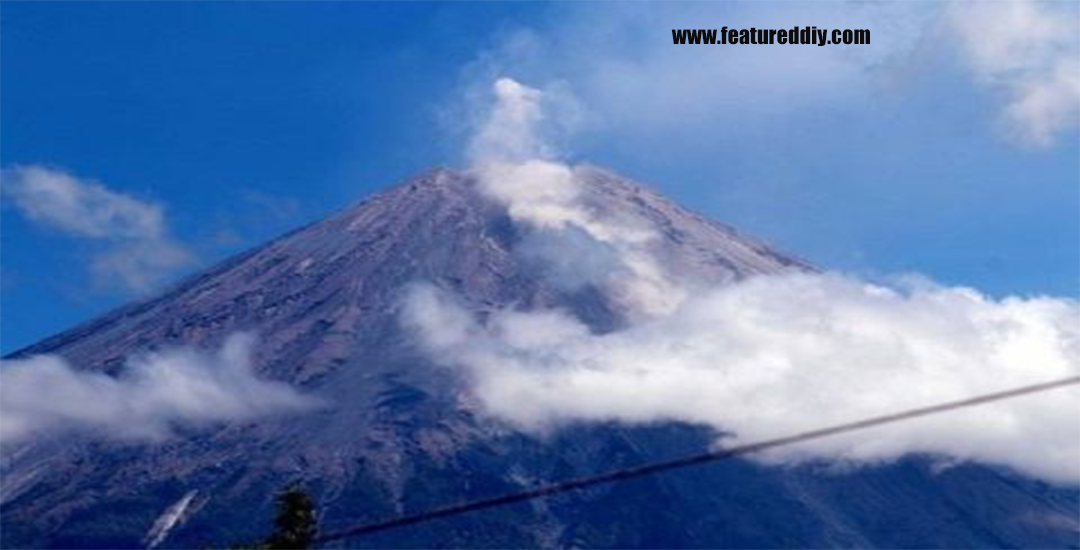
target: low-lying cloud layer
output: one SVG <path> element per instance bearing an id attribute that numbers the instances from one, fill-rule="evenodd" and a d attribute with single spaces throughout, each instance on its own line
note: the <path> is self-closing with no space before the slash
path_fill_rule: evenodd
<path id="1" fill-rule="evenodd" d="M 465 369 L 486 412 L 526 430 L 544 431 L 575 421 L 684 422 L 708 425 L 736 441 L 752 441 L 1078 374 L 1080 370 L 1080 304 L 1064 298 L 991 298 L 969 288 L 938 286 L 923 280 L 890 287 L 835 274 L 800 273 L 757 277 L 713 289 L 671 277 L 649 254 L 650 227 L 637 225 L 632 233 L 580 200 L 588 191 L 573 168 L 545 156 L 543 147 L 533 147 L 532 154 L 501 155 L 497 149 L 474 148 L 474 167 L 487 194 L 506 205 L 513 219 L 548 244 L 539 259 L 556 264 L 576 250 L 606 248 L 615 269 L 589 283 L 626 298 L 631 325 L 613 333 L 597 334 L 567 311 L 498 311 L 479 321 L 456 297 L 425 283 L 408 292 L 402 318 L 434 360 Z M 774 461 L 824 459 L 853 464 L 890 460 L 909 453 L 925 453 L 953 460 L 973 460 L 999 465 L 1054 482 L 1080 483 L 1080 392 L 1069 388 L 788 448 L 762 458 Z M 504 79 L 496 84 L 492 123 L 513 134 L 505 143 L 535 143 L 536 125 L 542 123 L 542 93 Z M 625 290 L 643 282 L 663 283 L 647 292 Z M 569 270 L 549 269 L 553 277 L 569 278 Z M 508 113 L 528 114 L 507 125 Z"/>
<path id="2" fill-rule="evenodd" d="M 0 367 L 0 441 L 8 443 L 46 434 L 70 430 L 89 432 L 101 437 L 131 440 L 155 440 L 167 437 L 179 426 L 197 427 L 218 422 L 249 419 L 274 414 L 309 410 L 319 404 L 312 398 L 301 394 L 287 384 L 259 379 L 251 369 L 252 335 L 237 334 L 230 337 L 216 353 L 179 348 L 132 358 L 118 377 L 77 369 L 60 357 L 45 355 L 3 362 Z"/>
<path id="3" fill-rule="evenodd" d="M 451 297 L 427 285 L 413 290 L 407 302 L 406 317 L 433 356 L 468 369 L 475 391 L 488 412 L 527 430 L 541 431 L 573 421 L 684 422 L 709 425 L 743 443 L 1076 374 L 1080 358 L 1080 308 L 1074 301 L 1046 298 L 992 300 L 970 289 L 934 287 L 896 290 L 837 275 L 805 274 L 756 278 L 709 291 L 683 303 L 675 312 L 610 334 L 594 334 L 582 323 L 563 311 L 500 311 L 481 324 Z M 773 460 L 820 458 L 868 462 L 892 459 L 908 453 L 928 453 L 1007 466 L 1036 477 L 1063 482 L 1080 482 L 1080 392 L 1061 390 L 788 448 L 769 456 Z"/>
<path id="4" fill-rule="evenodd" d="M 140 293 L 151 290 L 177 271 L 190 265 L 194 258 L 192 253 L 169 234 L 164 209 L 160 204 L 141 200 L 112 190 L 99 183 L 81 179 L 60 170 L 36 165 L 10 167 L 2 172 L 2 187 L 4 195 L 32 222 L 96 244 L 95 252 L 91 261 L 91 270 L 99 282 Z"/>

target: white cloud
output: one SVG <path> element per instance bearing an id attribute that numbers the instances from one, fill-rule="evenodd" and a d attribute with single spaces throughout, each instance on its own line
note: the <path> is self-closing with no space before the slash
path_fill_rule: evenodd
<path id="1" fill-rule="evenodd" d="M 135 440 L 154 440 L 168 437 L 177 426 L 201 426 L 224 421 L 249 419 L 274 414 L 309 410 L 319 404 L 312 398 L 301 394 L 286 383 L 262 380 L 252 372 L 251 357 L 254 337 L 238 334 L 230 337 L 216 353 L 180 348 L 130 358 L 121 374 L 115 377 L 99 372 L 76 369 L 61 357 L 46 355 L 3 361 L 0 365 L 0 441 L 13 442 L 44 434 L 73 430 L 86 431 L 102 437 Z"/>
<path id="2" fill-rule="evenodd" d="M 478 181 L 481 191 L 506 206 L 511 218 L 533 232 L 526 237 L 525 254 L 541 260 L 561 271 L 560 266 L 573 268 L 580 261 L 591 268 L 575 271 L 574 284 L 603 286 L 632 312 L 647 315 L 669 311 L 684 295 L 646 251 L 656 234 L 640 220 L 629 218 L 624 212 L 615 217 L 589 205 L 589 191 L 580 174 L 585 168 L 574 167 L 554 160 L 544 138 L 544 124 L 557 125 L 560 118 L 549 119 L 543 106 L 548 94 L 505 77 L 496 80 L 492 88 L 494 103 L 488 116 L 479 126 L 470 146 L 471 171 Z M 595 265 L 601 260 L 612 260 L 608 266 Z"/>
<path id="3" fill-rule="evenodd" d="M 100 183 L 81 179 L 60 170 L 34 165 L 13 167 L 2 172 L 2 191 L 27 218 L 33 222 L 100 245 L 91 261 L 91 269 L 100 281 L 119 285 L 137 292 L 145 292 L 152 289 L 178 270 L 190 264 L 194 257 L 188 250 L 169 235 L 163 207 L 159 204 L 140 200 L 109 189 Z"/>
<path id="4" fill-rule="evenodd" d="M 596 334 L 564 311 L 500 311 L 479 324 L 456 301 L 430 286 L 416 287 L 407 299 L 403 318 L 435 359 L 467 370 L 486 412 L 526 430 L 542 431 L 577 421 L 621 421 L 631 423 L 681 421 L 711 426 L 738 442 L 748 442 L 1071 375 L 1080 372 L 1080 308 L 1075 301 L 1047 298 L 993 300 L 970 289 L 926 286 L 901 291 L 837 275 L 805 274 L 754 278 L 699 294 L 671 313 L 610 334 Z M 1057 482 L 1080 483 L 1080 392 L 1071 388 L 787 448 L 764 457 L 775 462 L 823 459 L 860 463 L 890 460 L 909 453 L 927 453 L 955 460 L 973 460 L 1009 467 L 1026 474 Z"/>
<path id="5" fill-rule="evenodd" d="M 957 31 L 972 71 L 980 82 L 1001 90 L 1008 100 L 1002 116 L 1011 134 L 1024 143 L 1043 146 L 1051 144 L 1056 136 L 1075 127 L 1080 116 L 1080 26 L 1074 6 L 1058 3 L 1018 0 L 1010 2 L 953 3 L 949 5 L 948 16 L 953 28 Z"/>
<path id="6" fill-rule="evenodd" d="M 510 78 L 499 78 L 492 86 L 496 101 L 496 108 L 492 110 L 490 116 L 476 134 L 470 145 L 470 156 L 477 159 L 486 159 L 495 158 L 507 161 L 519 161 L 528 159 L 543 158 L 550 156 L 547 145 L 537 134 L 539 126 L 543 119 L 543 111 L 540 104 L 543 94 L 538 90 L 525 86 Z"/>

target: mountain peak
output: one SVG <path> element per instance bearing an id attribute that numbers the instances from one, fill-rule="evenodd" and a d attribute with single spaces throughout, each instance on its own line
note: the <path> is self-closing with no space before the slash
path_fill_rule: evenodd
<path id="1" fill-rule="evenodd" d="M 289 332 L 309 330 L 291 326 L 292 320 L 302 325 L 326 324 L 328 311 L 336 328 L 342 323 L 357 323 L 348 331 L 359 330 L 381 312 L 393 311 L 400 285 L 427 280 L 459 290 L 465 299 L 490 307 L 523 306 L 575 301 L 543 278 L 537 267 L 515 251 L 526 232 L 511 220 L 504 207 L 480 191 L 474 173 L 440 166 L 425 170 L 332 215 L 234 257 L 182 281 L 160 297 L 127 306 L 12 354 L 16 356 L 58 352 L 86 369 L 110 369 L 131 353 L 176 343 L 203 345 L 218 344 L 227 332 L 254 329 L 267 336 L 290 325 Z M 587 207 L 641 220 L 655 227 L 659 236 L 653 250 L 671 270 L 711 282 L 725 282 L 753 274 L 810 268 L 805 262 L 775 251 L 759 241 L 683 208 L 641 185 L 600 167 L 586 165 L 575 169 L 585 191 Z"/>
<path id="2" fill-rule="evenodd" d="M 543 232 L 515 223 L 505 205 L 483 193 L 473 172 L 436 166 L 336 213 L 189 277 L 159 297 L 132 304 L 20 351 L 17 355 L 57 354 L 79 369 L 121 373 L 128 358 L 145 351 L 176 346 L 215 348 L 237 331 L 256 335 L 252 364 L 260 376 L 293 383 L 333 405 L 323 411 L 249 424 L 237 422 L 210 433 L 198 432 L 161 446 L 134 447 L 74 437 L 38 441 L 4 455 L 4 539 L 28 546 L 81 546 L 32 526 L 74 524 L 137 500 L 146 516 L 115 523 L 98 543 L 108 546 L 138 544 L 147 531 L 134 532 L 132 525 L 152 526 L 157 512 L 194 493 L 187 506 L 192 514 L 221 518 L 216 525 L 258 525 L 244 514 L 260 513 L 279 482 L 299 471 L 320 484 L 320 501 L 332 511 L 367 491 L 375 491 L 362 508 L 371 513 L 401 507 L 410 473 L 433 468 L 431 461 L 464 459 L 474 453 L 507 453 L 504 427 L 482 420 L 463 380 L 420 352 L 398 318 L 402 293 L 411 283 L 428 282 L 452 291 L 479 317 L 497 310 L 557 307 L 572 313 L 597 332 L 617 328 L 625 313 L 602 287 L 559 282 L 529 255 L 545 245 Z M 649 248 L 673 272 L 711 282 L 729 281 L 754 274 L 806 268 L 804 264 L 718 223 L 712 222 L 611 171 L 589 166 L 573 169 L 581 182 L 586 209 L 645 222 L 656 231 Z M 485 459 L 466 467 L 495 487 L 514 483 L 505 470 L 488 468 Z M 198 539 L 199 523 L 173 530 L 175 544 L 198 546 L 213 543 Z M 589 269 L 585 256 L 566 263 L 571 272 Z M 329 524 L 355 521 L 357 517 L 330 514 Z M 95 448 L 93 461 L 83 460 L 88 448 Z M 574 443 L 579 456 L 589 445 Z M 98 494 L 91 502 L 75 495 Z M 476 546 L 463 539 L 451 545 Z"/>

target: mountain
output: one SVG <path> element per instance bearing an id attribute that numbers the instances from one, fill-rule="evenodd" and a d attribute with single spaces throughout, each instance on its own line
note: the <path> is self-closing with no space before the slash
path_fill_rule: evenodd
<path id="1" fill-rule="evenodd" d="M 185 280 L 161 296 L 127 306 L 12 354 L 12 358 L 57 353 L 82 369 L 117 373 L 129 354 L 179 345 L 213 349 L 238 330 L 258 334 L 254 365 L 259 375 L 292 384 L 330 404 L 313 412 L 183 430 L 179 436 L 157 443 L 104 440 L 70 434 L 4 447 L 0 467 L 0 543 L 5 547 L 144 547 L 150 540 L 164 547 L 211 547 L 256 539 L 268 531 L 274 492 L 290 481 L 303 481 L 320 505 L 322 528 L 328 530 L 575 476 L 703 450 L 714 440 L 705 428 L 675 424 L 632 427 L 617 424 L 579 425 L 539 437 L 518 432 L 480 414 L 466 383 L 454 370 L 433 364 L 401 324 L 398 314 L 404 285 L 425 280 L 456 293 L 477 315 L 506 307 L 528 309 L 555 306 L 570 310 L 599 332 L 618 327 L 624 316 L 618 305 L 597 288 L 570 290 L 552 285 L 538 267 L 513 252 L 523 236 L 502 207 L 485 198 L 468 174 L 436 168 Z M 871 547 L 1078 547 L 1078 493 L 973 464 L 940 470 L 926 458 L 915 457 L 891 464 L 843 472 L 813 466 L 769 467 L 742 460 L 707 465 L 409 527 L 338 543 L 348 547 Z M 815 269 L 735 230 L 692 213 L 653 192 L 603 169 L 584 169 L 593 206 L 650 221 L 661 232 L 657 249 L 667 268 L 719 284 L 756 274 Z"/>

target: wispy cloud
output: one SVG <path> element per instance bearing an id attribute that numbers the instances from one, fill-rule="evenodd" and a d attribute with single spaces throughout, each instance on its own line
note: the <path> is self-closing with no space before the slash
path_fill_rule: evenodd
<path id="1" fill-rule="evenodd" d="M 121 373 L 115 377 L 103 373 L 78 369 L 60 357 L 47 355 L 4 361 L 0 366 L 0 441 L 11 442 L 66 431 L 80 431 L 107 438 L 131 440 L 155 440 L 167 437 L 179 426 L 199 427 L 219 422 L 249 419 L 274 414 L 309 410 L 318 405 L 317 401 L 298 392 L 288 384 L 260 379 L 252 372 L 251 355 L 255 340 L 251 335 L 238 334 L 230 337 L 216 353 L 182 347 L 130 358 Z"/>
<path id="2" fill-rule="evenodd" d="M 870 106 L 884 84 L 898 81 L 888 74 L 901 71 L 926 56 L 958 60 L 959 64 L 935 63 L 932 70 L 959 70 L 972 77 L 975 85 L 1000 98 L 1000 115 L 1009 136 L 1026 145 L 1050 146 L 1062 134 L 1076 129 L 1080 99 L 1080 31 L 1075 4 L 1019 0 L 1015 2 L 747 3 L 656 3 L 610 9 L 604 5 L 559 5 L 551 26 L 541 23 L 505 31 L 464 72 L 470 87 L 508 72 L 546 87 L 553 83 L 572 90 L 592 109 L 585 124 L 594 124 L 604 136 L 627 136 L 635 133 L 721 131 L 764 119 L 789 116 L 811 109 L 856 109 Z M 791 46 L 787 45 L 710 47 L 673 45 L 669 40 L 671 28 L 712 28 L 720 25 L 778 29 L 812 25 L 830 29 L 871 29 L 870 45 Z"/>
<path id="3" fill-rule="evenodd" d="M 138 199 L 110 189 L 101 183 L 80 178 L 58 169 L 34 165 L 6 168 L 0 177 L 0 184 L 4 197 L 8 198 L 26 218 L 35 223 L 96 245 L 90 268 L 98 281 L 141 293 L 151 290 L 179 270 L 190 265 L 194 259 L 193 254 L 169 234 L 164 207 L 157 203 Z"/>
<path id="4" fill-rule="evenodd" d="M 1045 3 L 1032 0 L 1009 2 L 951 3 L 948 9 L 949 21 L 958 34 L 969 65 L 978 81 L 1002 92 L 1006 101 L 1002 119 L 1009 133 L 1021 143 L 1041 146 L 1050 145 L 1059 134 L 1075 128 L 1080 117 L 1080 25 L 1075 7 L 1064 3 Z"/>

